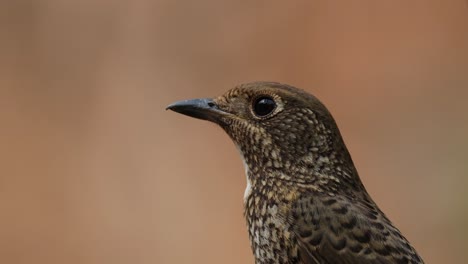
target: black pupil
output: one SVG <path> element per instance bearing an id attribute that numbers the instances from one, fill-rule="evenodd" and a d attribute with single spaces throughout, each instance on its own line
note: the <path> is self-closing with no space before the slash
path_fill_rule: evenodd
<path id="1" fill-rule="evenodd" d="M 276 105 L 276 104 L 272 98 L 266 97 L 261 97 L 256 100 L 254 106 L 254 111 L 257 116 L 265 116 L 269 114 L 275 109 Z"/>

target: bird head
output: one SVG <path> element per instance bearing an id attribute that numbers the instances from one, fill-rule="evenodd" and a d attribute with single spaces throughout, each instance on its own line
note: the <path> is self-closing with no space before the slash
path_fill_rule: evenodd
<path id="1" fill-rule="evenodd" d="M 327 186 L 331 182 L 340 183 L 339 174 L 345 178 L 352 178 L 355 171 L 352 162 L 333 117 L 322 103 L 314 96 L 294 87 L 288 85 L 270 82 L 257 82 L 240 85 L 213 99 L 195 99 L 176 102 L 166 108 L 195 118 L 211 121 L 222 127 L 231 138 L 240 151 L 249 177 L 268 177 L 305 183 L 322 183 Z"/>

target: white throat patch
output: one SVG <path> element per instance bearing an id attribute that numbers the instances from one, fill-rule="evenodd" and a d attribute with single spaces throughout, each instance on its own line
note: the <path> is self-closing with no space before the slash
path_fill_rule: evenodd
<path id="1" fill-rule="evenodd" d="M 248 173 L 249 175 L 249 169 L 247 164 L 245 160 L 242 152 L 240 148 L 241 147 L 236 146 L 240 154 L 242 162 L 243 162 L 244 167 L 245 171 L 245 175 L 247 184 L 244 194 L 244 203 L 246 203 L 248 197 L 250 196 L 251 192 L 251 187 L 252 189 L 251 183 L 249 179 Z"/>

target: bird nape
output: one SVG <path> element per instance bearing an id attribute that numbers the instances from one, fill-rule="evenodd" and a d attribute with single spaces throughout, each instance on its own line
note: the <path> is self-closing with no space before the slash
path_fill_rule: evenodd
<path id="1" fill-rule="evenodd" d="M 335 264 L 348 263 L 424 263 L 416 251 L 373 201 L 363 186 L 334 119 L 324 105 L 315 97 L 299 89 L 288 85 L 270 82 L 254 82 L 240 85 L 213 99 L 198 99 L 181 101 L 171 104 L 166 108 L 182 114 L 216 123 L 225 130 L 237 146 L 244 162 L 248 181 L 244 199 L 244 208 L 252 250 L 257 264 L 296 263 L 331 263 Z"/>

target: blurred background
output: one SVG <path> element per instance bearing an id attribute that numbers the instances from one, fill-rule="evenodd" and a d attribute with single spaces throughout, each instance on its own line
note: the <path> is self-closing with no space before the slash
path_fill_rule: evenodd
<path id="1" fill-rule="evenodd" d="M 339 125 L 365 185 L 374 199 L 413 244 L 428 263 L 462 263 L 468 256 L 468 159 L 468 2 L 463 0 L 327 1 L 191 1 L 149 0 L 119 1 L 2 0 L 0 8 L 0 263 L 29 263 L 253 263 L 242 211 L 245 184 L 244 169 L 235 147 L 221 129 L 211 124 L 166 111 L 165 106 L 176 100 L 219 95 L 236 84 L 259 80 L 279 81 L 300 87 L 316 95 L 329 107 Z"/>

